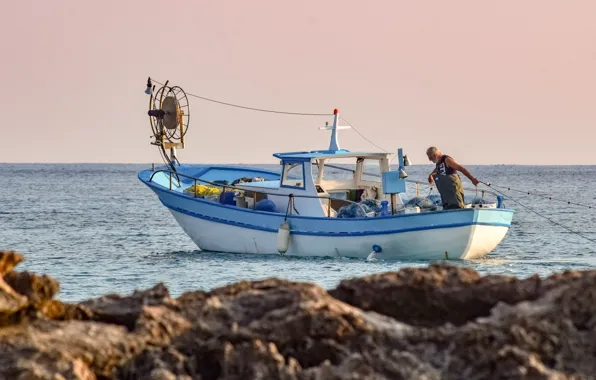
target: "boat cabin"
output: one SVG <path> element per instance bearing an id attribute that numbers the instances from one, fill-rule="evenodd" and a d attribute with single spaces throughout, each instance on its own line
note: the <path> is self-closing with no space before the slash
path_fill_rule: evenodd
<path id="1" fill-rule="evenodd" d="M 235 187 L 248 191 L 257 193 L 262 192 L 267 194 L 266 198 L 274 202 L 279 213 L 286 209 L 289 214 L 319 217 L 334 217 L 341 207 L 368 199 L 391 201 L 391 194 L 384 194 L 383 188 L 382 173 L 389 171 L 389 153 L 350 152 L 346 150 L 278 153 L 273 155 L 280 159 L 281 170 L 280 179 L 258 182 L 240 183 Z M 403 207 L 403 203 L 398 194 L 395 203 L 397 207 Z M 294 196 L 290 205 L 290 193 Z"/>
<path id="2" fill-rule="evenodd" d="M 386 200 L 396 209 L 404 208 L 399 192 L 405 192 L 405 183 L 403 179 L 398 178 L 398 172 L 389 172 L 389 152 L 352 152 L 339 148 L 337 130 L 349 128 L 345 126 L 338 126 L 338 111 L 334 110 L 334 125 L 320 128 L 332 131 L 328 150 L 276 153 L 272 156 L 280 159 L 281 170 L 280 179 L 237 184 L 237 188 L 257 193 L 262 192 L 267 194 L 266 198 L 274 202 L 277 211 L 306 216 L 321 217 L 334 217 L 341 207 L 370 199 L 379 201 Z M 385 181 L 394 188 L 390 191 L 382 188 Z M 400 149 L 400 168 L 404 165 Z M 290 193 L 294 196 L 290 201 Z"/>

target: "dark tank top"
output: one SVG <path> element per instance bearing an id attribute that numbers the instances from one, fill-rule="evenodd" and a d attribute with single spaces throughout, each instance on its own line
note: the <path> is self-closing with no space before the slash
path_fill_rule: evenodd
<path id="1" fill-rule="evenodd" d="M 448 167 L 446 163 L 445 162 L 446 158 L 451 157 L 447 155 L 443 155 L 439 161 L 436 165 L 436 169 L 437 175 L 449 175 L 457 173 L 455 169 Z"/>

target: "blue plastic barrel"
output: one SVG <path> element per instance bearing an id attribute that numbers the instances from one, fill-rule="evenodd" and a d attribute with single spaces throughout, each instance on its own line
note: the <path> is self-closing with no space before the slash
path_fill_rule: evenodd
<path id="1" fill-rule="evenodd" d="M 381 200 L 381 216 L 388 216 L 389 214 L 388 206 L 388 202 L 387 200 L 383 200 L 382 202 Z"/>
<path id="2" fill-rule="evenodd" d="M 236 205 L 236 201 L 235 201 L 234 197 L 236 194 L 236 192 L 230 191 L 225 191 L 227 192 L 222 192 L 220 195 L 220 203 L 227 205 Z"/>
<path id="3" fill-rule="evenodd" d="M 268 199 L 263 199 L 259 201 L 258 201 L 255 206 L 255 210 L 270 212 L 276 212 L 276 207 L 274 202 Z"/>

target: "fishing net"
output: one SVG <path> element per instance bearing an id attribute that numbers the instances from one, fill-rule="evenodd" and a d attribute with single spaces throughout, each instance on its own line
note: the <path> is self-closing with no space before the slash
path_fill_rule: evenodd
<path id="1" fill-rule="evenodd" d="M 479 197 L 476 197 L 470 201 L 470 204 L 487 204 L 492 203 L 484 199 Z"/>
<path id="2" fill-rule="evenodd" d="M 190 193 L 196 195 L 194 196 L 203 197 L 217 195 L 221 193 L 221 189 L 217 187 L 198 184 L 189 187 L 184 190 L 185 193 Z"/>
<path id="3" fill-rule="evenodd" d="M 351 203 L 348 205 L 341 207 L 337 212 L 337 218 L 352 218 L 372 216 L 380 216 L 382 208 L 380 201 L 375 199 L 366 199 L 358 203 Z"/>
<path id="4" fill-rule="evenodd" d="M 362 201 L 361 200 L 360 204 L 367 207 L 369 211 L 366 212 L 372 212 L 374 211 L 376 215 L 380 214 L 382 209 L 381 202 L 381 201 L 374 199 L 366 199 Z"/>
<path id="5" fill-rule="evenodd" d="M 337 214 L 337 218 L 349 218 L 366 217 L 366 214 L 368 207 L 364 206 L 364 204 L 361 208 L 358 204 L 354 203 L 350 203 L 350 204 L 342 207 L 338 210 Z"/>
<path id="6" fill-rule="evenodd" d="M 415 197 L 405 202 L 405 207 L 418 207 L 422 210 L 426 210 L 431 211 L 437 210 L 441 203 L 441 198 L 437 195 L 433 194 L 425 197 Z"/>

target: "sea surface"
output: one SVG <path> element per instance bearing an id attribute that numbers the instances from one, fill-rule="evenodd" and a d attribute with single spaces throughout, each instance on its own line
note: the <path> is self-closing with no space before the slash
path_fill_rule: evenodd
<path id="1" fill-rule="evenodd" d="M 17 268 L 53 276 L 61 283 L 61 289 L 57 298 L 64 301 L 77 301 L 112 293 L 129 294 L 135 290 L 149 288 L 159 282 L 164 282 L 174 297 L 188 290 L 206 290 L 241 280 L 253 280 L 276 276 L 297 281 L 313 282 L 328 289 L 336 286 L 342 279 L 410 267 L 426 267 L 430 261 L 367 261 L 344 258 L 296 258 L 273 255 L 247 255 L 201 252 L 185 234 L 151 191 L 137 179 L 138 172 L 152 165 L 62 164 L 0 164 L 0 249 L 17 251 L 25 255 L 25 261 Z M 516 210 L 512 227 L 502 243 L 484 259 L 472 261 L 449 261 L 453 264 L 472 268 L 483 274 L 513 275 L 522 278 L 537 274 L 543 277 L 558 271 L 594 268 L 596 264 L 596 225 L 591 207 L 596 207 L 596 166 L 468 166 L 469 170 L 480 180 L 504 187 L 499 189 L 512 198 L 505 201 L 505 205 Z M 410 179 L 424 182 L 432 167 L 425 165 L 406 167 Z M 466 178 L 462 177 L 465 187 L 467 200 L 480 195 Z M 414 196 L 416 184 L 408 183 L 408 196 Z M 279 165 L 258 165 L 265 169 L 279 170 Z M 428 186 L 420 186 L 421 195 L 428 195 Z M 530 195 L 519 191 L 540 192 L 547 196 Z M 486 199 L 495 200 L 494 196 L 486 194 Z M 520 191 L 506 190 L 507 186 Z"/>

